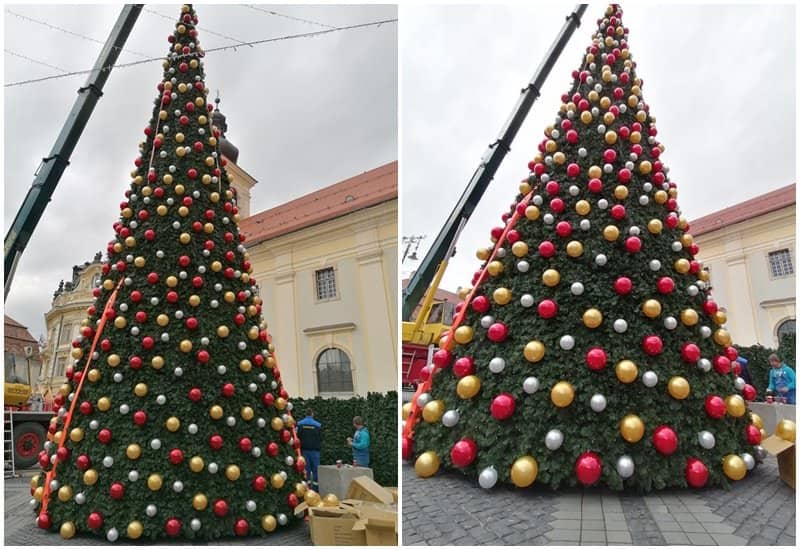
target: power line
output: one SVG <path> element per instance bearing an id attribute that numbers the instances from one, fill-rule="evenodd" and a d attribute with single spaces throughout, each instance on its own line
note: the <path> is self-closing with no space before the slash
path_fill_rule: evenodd
<path id="1" fill-rule="evenodd" d="M 4 49 L 4 52 L 10 55 L 41 65 L 54 69 L 55 69 L 67 74 L 61 75 L 55 75 L 54 77 L 68 76 L 68 71 L 57 66 L 52 65 L 17 53 L 7 49 Z"/>
<path id="2" fill-rule="evenodd" d="M 44 21 L 39 20 L 25 15 L 14 12 L 6 8 L 6 12 L 14 16 L 27 21 L 44 26 L 52 30 L 54 30 L 92 42 L 103 45 L 105 44 L 104 42 L 85 35 L 56 26 Z M 149 56 L 145 54 L 124 48 L 121 51 L 133 54 L 143 58 L 148 58 Z"/>
<path id="3" fill-rule="evenodd" d="M 219 47 L 205 50 L 205 54 L 214 52 L 232 49 L 236 50 L 241 45 L 251 46 L 294 39 L 319 36 L 339 31 L 351 30 L 375 26 L 379 27 L 382 25 L 390 23 L 395 23 L 399 20 L 395 18 L 341 27 L 337 27 L 325 30 L 311 32 L 292 35 L 288 35 L 243 43 L 239 45 L 232 45 Z M 18 86 L 40 82 L 55 79 L 91 73 L 94 69 L 75 71 L 60 75 L 55 75 L 4 84 L 5 88 Z M 155 61 L 163 61 L 165 56 L 161 56 L 102 68 L 99 70 L 109 70 L 113 68 L 121 68 L 133 66 Z M 178 54 L 175 59 L 191 56 L 195 54 Z"/>
<path id="4" fill-rule="evenodd" d="M 201 32 L 220 37 L 231 41 L 236 42 L 240 45 L 247 45 L 245 42 L 233 37 L 217 32 L 211 30 L 205 27 L 195 26 Z M 172 21 L 177 21 L 173 17 L 163 14 L 151 9 L 147 8 L 143 8 L 143 11 L 147 12 L 165 19 Z"/>
<path id="5" fill-rule="evenodd" d="M 305 23 L 310 24 L 332 29 L 336 29 L 336 27 L 315 21 L 301 18 L 293 16 L 283 14 L 270 10 L 265 9 L 254 5 L 245 5 L 243 6 L 257 11 L 284 18 Z"/>

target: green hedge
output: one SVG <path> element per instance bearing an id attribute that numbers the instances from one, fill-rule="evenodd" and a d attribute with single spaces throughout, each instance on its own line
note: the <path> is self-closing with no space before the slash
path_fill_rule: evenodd
<path id="1" fill-rule="evenodd" d="M 371 440 L 370 451 L 370 466 L 373 470 L 374 479 L 383 486 L 397 486 L 398 393 L 393 391 L 385 394 L 370 393 L 366 397 L 356 397 L 345 400 L 340 399 L 316 397 L 312 399 L 293 398 L 293 416 L 298 420 L 303 418 L 308 407 L 313 409 L 317 420 L 322 423 L 322 440 L 321 465 L 333 464 L 338 460 L 352 464 L 352 450 L 347 446 L 346 438 L 353 435 L 352 418 L 361 415 L 369 431 Z"/>
<path id="2" fill-rule="evenodd" d="M 796 371 L 796 334 L 784 334 L 780 340 L 778 354 L 784 362 L 794 370 Z"/>
<path id="3" fill-rule="evenodd" d="M 769 380 L 769 374 L 770 366 L 768 360 L 770 354 L 775 353 L 774 349 L 765 347 L 759 344 L 747 347 L 741 346 L 735 346 L 740 355 L 748 360 L 748 368 L 754 385 L 757 391 L 757 400 L 763 400 Z"/>

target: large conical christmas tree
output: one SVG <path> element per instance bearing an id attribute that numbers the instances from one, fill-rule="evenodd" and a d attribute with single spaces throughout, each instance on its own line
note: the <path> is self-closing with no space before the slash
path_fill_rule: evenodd
<path id="1" fill-rule="evenodd" d="M 44 472 L 32 481 L 39 527 L 57 530 L 67 539 L 77 532 L 95 533 L 110 540 L 167 537 L 208 539 L 263 534 L 291 522 L 293 508 L 305 492 L 289 404 L 261 314 L 261 302 L 240 232 L 234 194 L 218 148 L 219 131 L 212 126 L 195 10 L 184 4 L 172 35 L 154 108 L 136 164 L 103 269 L 104 276 L 72 354 L 74 361 L 56 402 L 60 409 L 50 426 L 51 439 L 39 458 Z"/>
<path id="2" fill-rule="evenodd" d="M 430 477 L 441 467 L 460 470 L 487 489 L 499 481 L 526 487 L 537 481 L 554 487 L 601 484 L 615 489 L 727 485 L 727 479 L 741 480 L 760 454 L 760 419 L 748 411 L 745 400 L 754 398 L 755 390 L 738 377 L 737 353 L 724 326 L 727 318 L 710 297 L 709 276 L 695 257 L 698 251 L 676 201 L 676 185 L 669 180 L 653 117 L 644 99 L 618 6 L 611 5 L 600 20 L 553 125 L 548 127 L 518 196 L 491 235 L 491 245 L 478 251 L 481 266 L 451 331 L 434 357 L 433 374 L 406 410 L 404 457 L 415 460 L 417 474 Z"/>

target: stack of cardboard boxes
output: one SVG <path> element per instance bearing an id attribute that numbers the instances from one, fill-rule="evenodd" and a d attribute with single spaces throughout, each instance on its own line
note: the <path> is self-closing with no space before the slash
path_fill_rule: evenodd
<path id="1" fill-rule="evenodd" d="M 341 500 L 337 506 L 319 506 L 309 507 L 304 502 L 295 509 L 295 514 L 300 515 L 308 510 L 312 543 L 319 546 L 362 545 L 374 546 L 397 545 L 397 489 L 383 487 L 367 476 L 361 476 L 352 480 L 345 499 Z"/>

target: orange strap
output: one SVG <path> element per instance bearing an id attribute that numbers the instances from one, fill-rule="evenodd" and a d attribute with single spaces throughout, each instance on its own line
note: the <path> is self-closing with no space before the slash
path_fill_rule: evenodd
<path id="1" fill-rule="evenodd" d="M 441 348 L 450 351 L 454 346 L 454 332 L 462 323 L 466 315 L 467 310 L 481 284 L 487 277 L 486 273 L 489 265 L 495 258 L 498 250 L 505 242 L 508 232 L 513 229 L 521 216 L 517 207 L 506 225 L 491 254 L 480 274 L 478 282 L 472 289 L 464 302 L 464 306 L 460 309 L 442 342 Z M 418 387 L 411 401 L 411 410 L 404 426 L 403 436 L 413 440 L 414 428 L 419 420 L 420 408 L 417 404 L 417 397 L 423 393 L 429 392 L 433 378 L 438 369 L 434 363 L 430 369 L 428 377 Z M 518 204 L 527 206 L 536 188 L 533 188 Z"/>
<path id="2" fill-rule="evenodd" d="M 106 312 L 114 305 L 118 291 L 122 284 L 125 278 L 121 278 L 119 282 L 109 298 L 105 306 L 88 355 L 84 369 L 77 387 L 74 393 L 73 399 L 63 424 L 61 436 L 58 446 L 59 448 L 64 445 L 75 408 L 89 368 L 94 352 L 107 320 Z M 50 485 L 55 476 L 58 463 L 57 455 L 53 462 L 51 469 L 47 472 L 45 481 L 41 513 L 46 513 L 48 506 L 50 494 Z"/>

